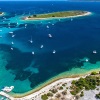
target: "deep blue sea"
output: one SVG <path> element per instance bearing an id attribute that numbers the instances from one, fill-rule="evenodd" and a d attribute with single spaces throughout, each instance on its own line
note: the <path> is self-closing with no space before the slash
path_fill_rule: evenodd
<path id="1" fill-rule="evenodd" d="M 15 2 L 10 1 L 6 2 L 0 1 L 0 11 L 6 13 L 2 16 L 0 16 L 0 31 L 0 36 L 2 36 L 2 38 L 0 38 L 0 89 L 5 86 L 11 86 L 13 85 L 15 87 L 13 91 L 15 93 L 23 93 L 35 88 L 35 87 L 53 77 L 65 72 L 66 73 L 73 74 L 71 73 L 78 74 L 84 72 L 84 73 L 92 70 L 93 69 L 99 69 L 100 67 L 100 12 L 100 2 L 71 2 L 63 1 L 55 2 L 57 1 L 51 2 L 39 2 L 33 1 L 35 2 L 23 2 L 13 1 Z M 58 20 L 59 19 L 52 19 L 36 21 L 23 21 L 21 18 L 24 16 L 28 16 L 34 14 L 40 14 L 61 11 L 68 11 L 70 10 L 83 10 L 92 12 L 92 15 L 81 17 L 73 18 L 72 22 L 70 18 Z M 92 54 L 93 50 L 97 50 L 97 54 Z M 52 34 L 52 38 L 48 38 L 48 34 Z M 33 42 L 32 44 L 28 41 L 32 38 Z M 55 54 L 52 54 L 53 50 L 57 50 Z M 8 32 L 13 32 L 14 37 Z M 85 62 L 86 57 L 90 61 L 86 62 Z M 44 46 L 41 50 L 40 46 L 42 45 Z M 15 42 L 12 45 L 11 42 Z M 34 55 L 32 55 L 32 52 L 34 52 Z M 49 26 L 49 28 L 46 27 Z M 13 48 L 13 50 L 10 49 Z"/>

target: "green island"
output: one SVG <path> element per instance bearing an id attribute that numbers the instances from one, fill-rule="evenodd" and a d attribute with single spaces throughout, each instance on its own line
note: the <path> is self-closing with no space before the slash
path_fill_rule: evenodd
<path id="1" fill-rule="evenodd" d="M 64 18 L 73 17 L 84 16 L 92 14 L 91 13 L 87 11 L 82 11 L 78 10 L 80 11 L 77 10 L 75 11 L 66 11 L 56 12 L 43 14 L 36 14 L 23 18 L 25 20 L 38 20 L 50 18 Z"/>

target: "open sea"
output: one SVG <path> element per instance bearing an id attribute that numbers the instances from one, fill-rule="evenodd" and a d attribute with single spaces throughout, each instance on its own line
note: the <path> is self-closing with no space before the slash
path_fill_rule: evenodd
<path id="1" fill-rule="evenodd" d="M 100 2 L 78 2 L 56 1 L 52 2 L 52 1 L 48 2 L 44 1 L 45 2 L 33 1 L 35 2 L 29 1 L 22 2 L 14 1 L 4 1 L 6 2 L 0 1 L 0 11 L 6 13 L 2 16 L 0 16 L 0 36 L 2 36 L 2 38 L 0 38 L 0 89 L 1 89 L 5 86 L 13 86 L 15 87 L 13 91 L 11 92 L 16 93 L 25 93 L 33 89 L 39 85 L 46 82 L 47 81 L 52 78 L 58 76 L 64 76 L 64 75 L 68 76 L 73 75 L 84 74 L 89 72 L 93 70 L 99 70 L 100 68 Z M 83 10 L 92 12 L 92 15 L 81 17 L 73 18 L 73 21 L 69 18 L 65 19 L 53 19 L 34 21 L 25 21 L 21 19 L 24 16 L 28 16 L 34 14 L 39 14 L 55 12 L 60 11 L 68 11 L 70 10 Z M 92 54 L 93 50 L 97 50 L 97 54 Z M 48 38 L 48 34 L 52 34 L 52 38 Z M 33 41 L 33 43 L 28 42 L 31 38 Z M 44 46 L 41 50 L 40 46 L 42 45 Z M 56 52 L 54 55 L 53 52 L 54 49 Z M 86 59 L 88 59 L 88 62 L 86 62 Z M 9 32 L 13 32 L 14 33 L 9 33 Z M 34 52 L 34 55 L 31 53 Z M 11 43 L 13 42 L 14 44 Z M 12 48 L 13 50 L 10 49 Z"/>

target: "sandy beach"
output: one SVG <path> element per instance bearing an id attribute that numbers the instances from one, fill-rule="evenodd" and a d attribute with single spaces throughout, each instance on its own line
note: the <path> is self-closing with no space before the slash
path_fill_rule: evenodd
<path id="1" fill-rule="evenodd" d="M 54 19 L 60 19 L 73 18 L 86 16 L 93 14 L 91 12 L 87 12 L 81 15 L 72 16 L 64 17 L 55 17 L 51 18 L 53 17 L 47 18 L 30 18 L 26 17 L 23 19 L 27 21 L 28 19 L 28 21 L 31 20 L 41 20 Z"/>
<path id="2" fill-rule="evenodd" d="M 56 95 L 58 94 L 62 94 L 63 91 L 66 91 L 66 86 L 67 88 L 67 94 L 66 95 L 62 95 L 61 98 L 66 98 L 63 100 L 67 100 L 65 99 L 70 100 L 99 100 L 95 98 L 95 95 L 99 92 L 100 88 L 100 86 L 97 86 L 97 88 L 93 90 L 89 90 L 89 91 L 84 90 L 84 96 L 79 98 L 80 99 L 76 99 L 75 96 L 70 93 L 71 90 L 70 87 L 72 84 L 71 84 L 73 80 L 78 80 L 80 78 L 86 78 L 84 77 L 91 75 L 89 74 L 86 75 L 74 78 L 66 78 L 60 79 L 44 87 L 36 92 L 32 93 L 33 94 L 28 94 L 28 95 L 23 97 L 19 97 L 19 98 L 15 96 L 14 97 L 10 95 L 9 94 L 2 91 L 1 90 L 0 95 L 4 96 L 10 99 L 11 100 L 43 100 L 41 99 L 42 95 L 46 94 L 50 92 L 50 90 L 55 89 L 59 90 L 57 91 L 58 92 L 54 94 L 53 97 L 50 97 L 46 100 L 57 100 L 59 99 L 55 99 Z M 66 84 L 65 88 L 64 86 L 63 89 L 60 90 L 59 88 L 62 87 L 63 84 Z M 98 87 L 98 91 L 97 89 Z M 59 100 L 61 100 L 60 98 Z"/>

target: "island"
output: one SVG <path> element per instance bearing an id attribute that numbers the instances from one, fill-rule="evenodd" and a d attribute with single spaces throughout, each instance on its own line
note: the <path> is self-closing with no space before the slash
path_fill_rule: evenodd
<path id="1" fill-rule="evenodd" d="M 56 12 L 50 13 L 40 14 L 36 14 L 29 16 L 27 16 L 21 19 L 26 20 L 37 20 L 50 19 L 55 19 L 59 18 L 57 19 L 62 18 L 68 18 L 77 17 L 89 15 L 91 14 L 91 12 L 85 11 L 76 10 L 74 11 L 66 11 Z"/>
<path id="2" fill-rule="evenodd" d="M 21 94 L 15 96 L 11 96 L 11 95 L 3 91 L 0 92 L 0 95 L 2 95 L 6 97 L 11 100 L 84 100 L 84 98 L 87 98 L 87 100 L 92 99 L 90 100 L 95 100 L 100 99 L 100 71 L 97 72 L 95 71 L 92 72 L 86 75 L 78 77 L 68 78 L 63 78 L 55 81 L 50 84 L 49 84 L 41 89 L 32 93 L 22 96 L 19 95 Z"/>

